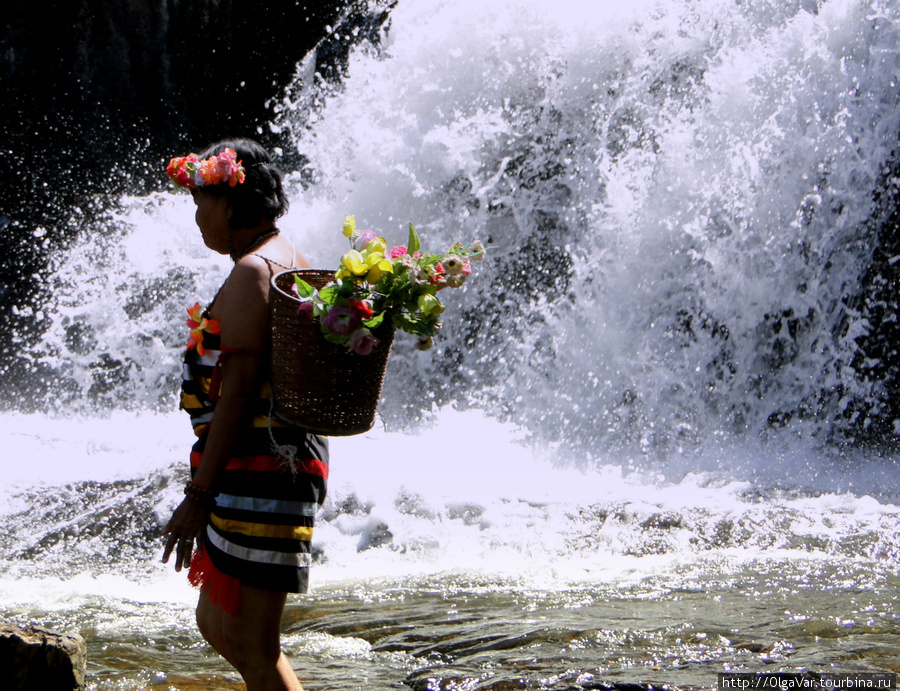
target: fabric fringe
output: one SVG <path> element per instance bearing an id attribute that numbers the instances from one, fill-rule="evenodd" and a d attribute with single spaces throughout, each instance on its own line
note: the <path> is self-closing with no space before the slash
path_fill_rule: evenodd
<path id="1" fill-rule="evenodd" d="M 206 593 L 210 601 L 231 616 L 236 616 L 240 613 L 242 600 L 241 582 L 236 578 L 224 573 L 215 566 L 205 549 L 197 548 L 192 556 L 188 574 L 188 579 L 191 585 Z"/>

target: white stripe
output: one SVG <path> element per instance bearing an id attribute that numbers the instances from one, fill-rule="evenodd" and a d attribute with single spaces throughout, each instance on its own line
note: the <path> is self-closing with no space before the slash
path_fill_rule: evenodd
<path id="1" fill-rule="evenodd" d="M 311 566 L 311 553 L 289 553 L 277 551 L 256 549 L 236 545 L 226 540 L 213 530 L 212 526 L 208 526 L 207 531 L 208 538 L 217 548 L 233 557 L 246 561 L 302 568 Z"/>
<path id="2" fill-rule="evenodd" d="M 205 424 L 209 423 L 213 417 L 215 411 L 191 418 L 192 427 L 196 427 Z"/>
<path id="3" fill-rule="evenodd" d="M 204 355 L 199 357 L 198 364 L 203 365 L 214 367 L 216 364 L 220 356 L 220 350 L 206 350 Z"/>
<path id="4" fill-rule="evenodd" d="M 193 379 L 191 368 L 186 362 L 183 366 L 183 379 L 186 381 L 192 381 Z"/>
<path id="5" fill-rule="evenodd" d="M 216 503 L 219 507 L 257 512 L 272 513 L 277 513 L 308 517 L 313 517 L 318 509 L 318 504 L 311 502 L 306 502 L 220 494 L 216 499 Z"/>

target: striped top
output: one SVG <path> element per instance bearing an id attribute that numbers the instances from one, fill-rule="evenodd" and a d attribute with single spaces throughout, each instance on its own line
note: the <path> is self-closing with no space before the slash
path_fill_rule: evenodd
<path id="1" fill-rule="evenodd" d="M 213 490 L 218 493 L 204 540 L 204 547 L 216 568 L 248 585 L 286 592 L 306 592 L 315 513 L 325 498 L 328 473 L 328 446 L 325 438 L 284 422 L 271 415 L 271 394 L 268 384 L 260 385 L 259 394 L 249 401 L 245 419 L 236 438 L 232 456 L 216 481 Z M 192 477 L 202 458 L 210 423 L 215 413 L 222 349 L 219 335 L 206 333 L 203 343 L 206 352 L 202 356 L 195 350 L 185 351 L 181 406 L 189 414 L 197 440 L 190 454 Z M 273 441 L 280 446 L 290 445 L 298 451 L 290 463 L 276 453 Z"/>
<path id="2" fill-rule="evenodd" d="M 218 392 L 213 390 L 213 385 L 218 384 L 222 361 L 228 354 L 221 349 L 221 338 L 219 334 L 205 333 L 204 338 L 205 353 L 201 356 L 196 349 L 187 350 L 184 358 L 181 400 L 181 408 L 189 414 L 195 435 L 200 438 L 205 434 L 212 419 Z M 249 423 L 253 428 L 287 427 L 288 424 L 273 416 L 270 417 L 271 407 L 271 391 L 268 383 L 264 380 L 256 397 L 248 402 L 247 414 L 250 419 Z"/>

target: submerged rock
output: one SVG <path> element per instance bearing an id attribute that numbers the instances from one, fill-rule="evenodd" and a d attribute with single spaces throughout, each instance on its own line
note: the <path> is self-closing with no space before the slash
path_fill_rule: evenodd
<path id="1" fill-rule="evenodd" d="M 32 626 L 21 627 L 10 624 L 0 623 L 0 687 L 5 691 L 80 691 L 84 689 L 86 662 L 86 643 L 79 634 L 64 634 Z"/>
<path id="2" fill-rule="evenodd" d="M 394 537 L 387 524 L 379 519 L 373 518 L 365 526 L 357 544 L 357 552 L 361 552 L 366 550 L 383 546 L 392 543 Z"/>

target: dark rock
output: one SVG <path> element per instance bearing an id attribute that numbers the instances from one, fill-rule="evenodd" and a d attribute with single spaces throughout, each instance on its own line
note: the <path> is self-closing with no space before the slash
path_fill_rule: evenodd
<path id="1" fill-rule="evenodd" d="M 281 167 L 297 166 L 283 135 L 269 127 L 286 86 L 294 84 L 297 63 L 311 55 L 315 73 L 339 80 L 352 46 L 361 41 L 378 41 L 389 16 L 390 1 L 363 4 L 350 0 L 222 0 L 49 0 L 37 3 L 5 3 L 0 34 L 0 182 L 0 232 L 5 250 L 0 255 L 0 372 L 4 377 L 0 406 L 26 411 L 42 410 L 49 382 L 58 378 L 45 363 L 34 362 L 26 353 L 50 325 L 43 308 L 50 298 L 42 279 L 44 268 L 84 232 L 96 234 L 110 222 L 108 216 L 122 194 L 143 194 L 166 186 L 164 164 L 170 156 L 185 154 L 224 137 L 251 136 L 268 148 L 282 147 L 287 153 Z M 23 305 L 34 308 L 23 313 L 13 308 Z M 71 338 L 91 337 L 73 331 Z"/>
<path id="2" fill-rule="evenodd" d="M 9 624 L 0 624 L 0 687 L 5 691 L 80 691 L 84 689 L 86 662 L 86 644 L 78 634 L 63 634 L 33 626 L 20 627 Z"/>
<path id="3" fill-rule="evenodd" d="M 360 552 L 370 549 L 380 547 L 392 543 L 393 539 L 393 535 L 389 529 L 388 525 L 379 519 L 372 519 L 365 527 L 361 535 L 357 545 L 357 551 Z"/>

